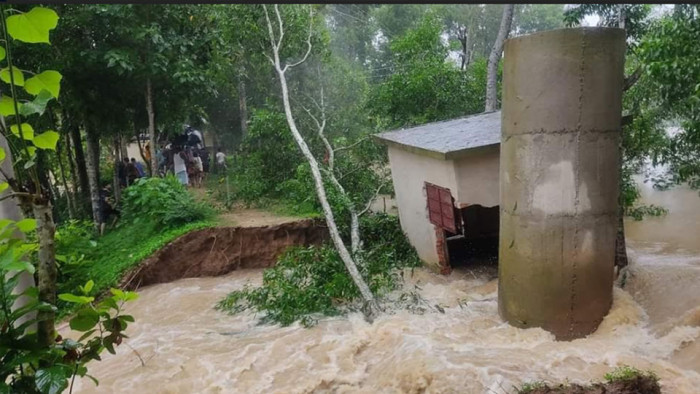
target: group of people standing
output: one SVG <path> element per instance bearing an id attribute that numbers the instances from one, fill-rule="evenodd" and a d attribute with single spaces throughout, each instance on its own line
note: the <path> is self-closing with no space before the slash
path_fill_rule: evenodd
<path id="1" fill-rule="evenodd" d="M 189 146 L 173 146 L 171 145 L 164 147 L 157 153 L 159 168 L 159 173 L 163 174 L 172 173 L 183 185 L 201 188 L 205 173 L 208 169 L 207 153 L 205 149 L 199 149 Z"/>
<path id="2" fill-rule="evenodd" d="M 126 156 L 121 163 L 120 161 L 118 168 L 117 167 L 119 181 L 122 188 L 126 187 L 134 183 L 136 179 L 141 178 L 146 176 L 146 172 L 144 166 L 144 164 L 138 161 L 134 157 L 129 160 Z"/>

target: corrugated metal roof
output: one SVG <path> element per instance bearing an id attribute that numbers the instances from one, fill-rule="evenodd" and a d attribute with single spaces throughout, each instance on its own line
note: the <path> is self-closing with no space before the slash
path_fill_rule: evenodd
<path id="1" fill-rule="evenodd" d="M 489 146 L 496 146 L 500 144 L 501 136 L 501 111 L 496 111 L 445 121 L 430 123 L 410 128 L 386 132 L 375 135 L 381 142 L 414 152 L 445 159 L 451 159 L 461 156 L 468 151 Z"/>

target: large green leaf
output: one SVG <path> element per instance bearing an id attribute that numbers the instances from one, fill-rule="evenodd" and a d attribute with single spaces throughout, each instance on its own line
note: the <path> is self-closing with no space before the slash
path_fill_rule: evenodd
<path id="1" fill-rule="evenodd" d="M 11 96 L 3 95 L 0 98 L 0 115 L 5 116 L 15 115 L 14 101 Z M 17 102 L 20 113 L 22 112 L 22 107 L 20 103 Z"/>
<path id="2" fill-rule="evenodd" d="M 23 72 L 16 67 L 12 67 L 12 76 L 14 79 L 14 84 L 17 86 L 24 86 L 25 82 Z M 9 84 L 13 82 L 11 78 L 10 72 L 10 68 L 7 67 L 0 70 L 0 80 L 1 80 Z"/>
<path id="3" fill-rule="evenodd" d="M 46 90 L 42 90 L 35 98 L 33 101 L 27 102 L 23 104 L 19 107 L 19 113 L 24 116 L 28 116 L 36 113 L 40 115 L 44 113 L 49 101 L 53 99 L 53 94 Z M 2 101 L 0 101 L 0 113 L 2 108 Z M 14 110 L 13 108 L 10 114 L 14 114 Z M 11 100 L 10 103 L 11 106 Z"/>
<path id="4" fill-rule="evenodd" d="M 31 125 L 30 125 L 26 123 L 21 123 L 22 129 L 22 133 L 24 137 L 24 139 L 29 140 L 33 140 L 34 136 L 34 131 Z M 15 136 L 20 137 L 19 128 L 17 124 L 13 124 L 10 128 L 12 132 Z"/>
<path id="5" fill-rule="evenodd" d="M 94 282 L 93 280 L 89 280 L 85 285 L 83 288 L 83 292 L 86 294 L 87 294 L 92 290 L 94 286 Z"/>
<path id="6" fill-rule="evenodd" d="M 2 182 L 1 184 L 0 182 L 0 193 L 1 193 L 6 190 L 9 186 L 10 185 L 6 182 Z"/>
<path id="7" fill-rule="evenodd" d="M 86 304 L 94 300 L 94 297 L 80 296 L 67 293 L 63 293 L 58 295 L 58 298 L 61 300 L 73 303 L 82 304 Z"/>
<path id="8" fill-rule="evenodd" d="M 60 137 L 58 133 L 54 131 L 47 131 L 34 137 L 33 143 L 37 148 L 41 149 L 56 150 L 56 145 Z"/>
<path id="9" fill-rule="evenodd" d="M 0 46 L 0 61 L 4 60 L 6 56 L 6 51 L 4 47 Z"/>
<path id="10" fill-rule="evenodd" d="M 56 27 L 59 18 L 55 11 L 47 8 L 40 7 L 36 7 L 29 11 L 29 12 L 11 16 L 6 19 L 7 30 L 11 37 L 17 40 L 29 43 L 50 43 L 49 38 L 49 32 Z"/>
<path id="11" fill-rule="evenodd" d="M 6 155 L 6 153 L 4 149 L 5 148 L 0 147 L 0 162 L 5 159 Z"/>
<path id="12" fill-rule="evenodd" d="M 32 274 L 36 271 L 34 267 L 31 263 L 24 261 L 14 261 L 10 263 L 3 266 L 3 269 L 9 271 L 26 271 Z"/>
<path id="13" fill-rule="evenodd" d="M 36 372 L 35 377 L 36 384 L 42 394 L 56 394 L 60 393 L 68 387 L 68 378 L 70 374 L 70 370 L 60 366 L 54 366 L 44 369 L 40 369 Z"/>
<path id="14" fill-rule="evenodd" d="M 29 218 L 25 218 L 17 222 L 16 223 L 17 228 L 25 234 L 30 232 L 36 229 L 37 225 L 37 223 L 36 219 Z"/>
<path id="15" fill-rule="evenodd" d="M 52 70 L 47 70 L 26 80 L 24 85 L 27 92 L 33 95 L 37 95 L 44 90 L 50 92 L 53 97 L 58 98 L 60 91 L 60 84 L 62 76 L 59 72 Z"/>
<path id="16" fill-rule="evenodd" d="M 69 325 L 71 329 L 81 332 L 86 332 L 93 329 L 99 322 L 99 317 L 98 313 L 93 310 L 89 309 L 82 310 L 75 316 L 70 320 Z"/>

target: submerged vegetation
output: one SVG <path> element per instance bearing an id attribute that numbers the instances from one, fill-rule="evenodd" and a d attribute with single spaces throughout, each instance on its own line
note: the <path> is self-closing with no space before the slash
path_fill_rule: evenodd
<path id="1" fill-rule="evenodd" d="M 248 310 L 264 314 L 260 321 L 287 325 L 299 320 L 305 326 L 313 325 L 319 316 L 340 314 L 348 310 L 361 308 L 361 303 L 357 302 L 361 294 L 353 283 L 335 249 L 329 245 L 291 248 L 281 256 L 276 266 L 265 271 L 263 275 L 263 284 L 259 287 L 248 286 L 242 290 L 234 291 L 217 304 L 217 309 L 232 313 L 238 313 Z M 398 218 L 384 214 L 372 214 L 362 219 L 361 228 L 365 244 L 357 259 L 360 272 L 374 294 L 381 296 L 394 289 L 400 284 L 400 269 L 418 267 L 421 263 L 414 249 L 408 242 L 399 225 Z"/>
<path id="2" fill-rule="evenodd" d="M 593 383 L 589 385 L 569 384 L 562 384 L 551 386 L 545 382 L 541 381 L 524 383 L 521 387 L 517 389 L 518 394 L 570 394 L 599 393 L 622 394 L 642 393 L 647 394 L 661 394 L 658 375 L 651 371 L 641 371 L 633 367 L 625 365 L 617 368 L 610 372 L 604 375 L 605 383 Z"/>

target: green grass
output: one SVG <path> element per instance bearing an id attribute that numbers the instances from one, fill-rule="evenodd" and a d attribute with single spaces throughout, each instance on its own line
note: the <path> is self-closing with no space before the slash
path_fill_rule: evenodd
<path id="1" fill-rule="evenodd" d="M 655 381 L 659 380 L 657 375 L 652 371 L 642 371 L 630 366 L 625 365 L 617 368 L 614 370 L 604 375 L 604 379 L 609 383 L 620 381 L 625 381 L 634 380 L 640 377 L 649 379 Z"/>
<path id="2" fill-rule="evenodd" d="M 90 239 L 73 237 L 67 242 L 58 242 L 58 254 L 79 256 L 85 255 L 81 262 L 74 264 L 62 264 L 58 286 L 58 293 L 75 292 L 79 285 L 84 285 L 89 279 L 95 282 L 93 293 L 98 295 L 117 285 L 127 271 L 171 241 L 182 235 L 194 230 L 214 226 L 212 221 L 204 221 L 189 223 L 179 227 L 162 230 L 157 228 L 152 224 L 143 221 L 139 223 L 121 226 L 107 233 L 102 237 L 97 237 Z M 59 309 L 59 316 L 63 317 L 70 313 L 72 304 L 59 301 L 57 305 Z"/>

